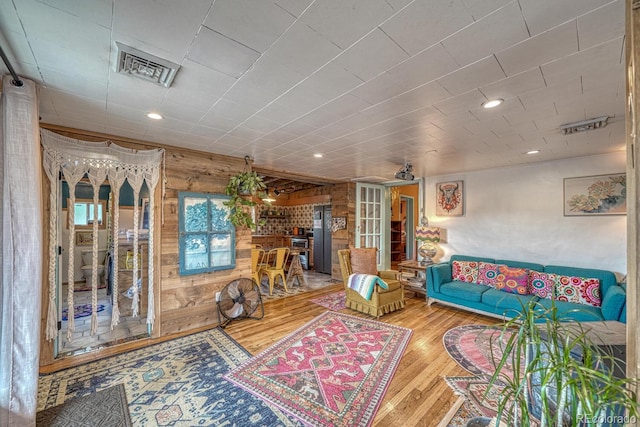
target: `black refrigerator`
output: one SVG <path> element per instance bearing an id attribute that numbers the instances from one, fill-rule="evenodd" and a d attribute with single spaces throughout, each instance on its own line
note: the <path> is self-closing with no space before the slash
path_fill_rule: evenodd
<path id="1" fill-rule="evenodd" d="M 314 269 L 317 272 L 331 274 L 332 270 L 331 234 L 331 225 L 332 219 L 331 205 L 324 206 L 314 206 L 313 224 L 314 242 L 313 247 Z"/>

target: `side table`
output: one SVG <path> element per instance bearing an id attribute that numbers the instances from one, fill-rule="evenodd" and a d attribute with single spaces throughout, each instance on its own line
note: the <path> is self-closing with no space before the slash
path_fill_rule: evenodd
<path id="1" fill-rule="evenodd" d="M 433 264 L 433 262 L 423 265 L 418 261 L 412 260 L 409 260 L 398 263 L 398 269 L 400 273 L 400 278 L 406 289 L 414 292 L 414 295 L 420 294 L 426 296 L 426 270 L 427 266 Z M 404 272 L 413 273 L 413 276 L 406 279 L 402 276 Z"/>

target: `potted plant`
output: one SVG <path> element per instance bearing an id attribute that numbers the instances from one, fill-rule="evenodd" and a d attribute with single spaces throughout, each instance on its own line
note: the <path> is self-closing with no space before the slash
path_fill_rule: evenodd
<path id="1" fill-rule="evenodd" d="M 515 317 L 503 324 L 502 332 L 492 346 L 491 353 L 496 369 L 489 382 L 488 391 L 493 387 L 503 387 L 494 425 L 531 426 L 534 419 L 540 427 L 623 425 L 625 419 L 638 416 L 638 405 L 634 390 L 638 380 L 625 378 L 621 360 L 613 354 L 612 347 L 603 345 L 599 338 L 589 332 L 588 323 L 572 322 L 562 322 L 553 302 L 548 309 L 534 301 L 525 306 Z M 493 351 L 500 346 L 502 354 Z"/>
<path id="2" fill-rule="evenodd" d="M 252 213 L 252 209 L 257 203 L 254 198 L 259 199 L 265 195 L 266 185 L 261 177 L 254 171 L 247 170 L 250 158 L 246 155 L 245 160 L 245 169 L 241 172 L 233 176 L 231 176 L 225 190 L 226 195 L 230 196 L 229 200 L 222 203 L 231 209 L 229 221 L 237 227 L 255 230 L 257 225 L 263 225 L 263 221 L 255 222 Z"/>

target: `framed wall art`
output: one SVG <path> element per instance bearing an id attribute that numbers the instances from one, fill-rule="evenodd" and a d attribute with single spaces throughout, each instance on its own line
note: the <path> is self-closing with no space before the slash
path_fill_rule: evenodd
<path id="1" fill-rule="evenodd" d="M 93 245 L 93 235 L 92 231 L 76 231 L 75 234 L 75 242 L 76 246 L 89 246 Z"/>
<path id="2" fill-rule="evenodd" d="M 564 216 L 585 216 L 608 215 L 626 215 L 626 173 L 612 174 L 580 177 L 568 178 L 564 178 L 564 195 L 563 199 L 564 211 Z"/>
<path id="3" fill-rule="evenodd" d="M 464 197 L 463 180 L 438 183 L 436 185 L 436 216 L 460 216 L 464 215 Z"/>

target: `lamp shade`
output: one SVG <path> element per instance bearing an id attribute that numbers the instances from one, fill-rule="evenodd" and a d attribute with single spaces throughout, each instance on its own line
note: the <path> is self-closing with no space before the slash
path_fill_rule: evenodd
<path id="1" fill-rule="evenodd" d="M 436 243 L 440 241 L 440 227 L 417 226 L 416 229 L 416 240 L 429 242 Z"/>

